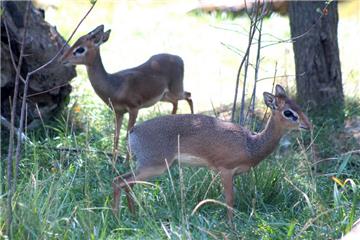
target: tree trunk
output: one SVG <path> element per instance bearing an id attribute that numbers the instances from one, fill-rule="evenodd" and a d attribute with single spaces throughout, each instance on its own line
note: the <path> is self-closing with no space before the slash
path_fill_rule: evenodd
<path id="1" fill-rule="evenodd" d="M 343 110 L 344 97 L 343 92 L 341 70 L 337 37 L 338 11 L 338 4 L 335 0 L 329 4 L 325 10 L 323 10 L 326 5 L 325 1 L 289 1 L 289 14 L 291 31 L 291 35 L 294 40 L 293 47 L 295 56 L 297 93 L 300 102 L 309 106 L 311 110 L 328 113 L 339 114 L 339 110 Z"/>
<path id="2" fill-rule="evenodd" d="M 40 117 L 45 121 L 61 110 L 71 91 L 71 87 L 69 81 L 76 76 L 75 67 L 66 67 L 57 63 L 55 63 L 33 75 L 30 80 L 27 104 L 27 119 L 26 123 L 31 128 L 39 125 L 40 121 Z M 4 12 L 1 17 L 1 80 L 0 84 L 1 90 L 1 115 L 10 121 L 11 108 L 12 106 L 11 100 L 14 92 L 15 79 L 16 71 L 11 61 L 9 43 L 17 65 L 24 31 L 24 17 L 27 1 L 3 1 Z M 35 8 L 32 3 L 29 12 L 29 20 L 28 24 L 27 37 L 25 41 L 25 55 L 21 69 L 21 75 L 25 78 L 27 73 L 42 65 L 51 59 L 60 49 L 65 42 L 56 30 L 57 29 L 44 21 L 44 11 Z M 21 100 L 18 100 L 16 116 L 18 123 L 21 106 Z M 19 93 L 18 99 L 22 98 L 24 84 L 20 80 Z M 6 36 L 5 21 L 8 27 L 10 39 Z"/>

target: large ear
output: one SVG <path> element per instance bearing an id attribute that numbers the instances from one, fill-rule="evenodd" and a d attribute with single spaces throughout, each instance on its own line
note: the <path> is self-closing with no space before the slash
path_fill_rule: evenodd
<path id="1" fill-rule="evenodd" d="M 100 25 L 88 34 L 88 39 L 92 41 L 95 45 L 96 46 L 100 46 L 103 42 L 104 29 L 104 25 Z"/>
<path id="2" fill-rule="evenodd" d="M 108 31 L 107 29 L 107 31 L 103 33 L 102 43 L 106 42 L 109 38 L 109 36 L 111 32 L 110 28 Z"/>
<path id="3" fill-rule="evenodd" d="M 104 25 L 100 25 L 93 30 L 87 34 L 87 35 L 91 37 L 101 32 L 102 34 L 104 30 Z"/>
<path id="4" fill-rule="evenodd" d="M 275 90 L 275 95 L 278 96 L 282 96 L 286 97 L 287 96 L 286 92 L 282 86 L 278 84 L 277 83 Z"/>
<path id="5" fill-rule="evenodd" d="M 264 101 L 267 107 L 271 108 L 273 110 L 277 109 L 276 108 L 276 103 L 275 96 L 273 94 L 266 92 L 263 93 L 264 99 Z"/>

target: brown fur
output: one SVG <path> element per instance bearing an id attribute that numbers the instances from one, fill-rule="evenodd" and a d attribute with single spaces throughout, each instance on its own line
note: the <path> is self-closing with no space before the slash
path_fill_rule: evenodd
<path id="1" fill-rule="evenodd" d="M 234 175 L 247 171 L 259 163 L 275 149 L 284 133 L 291 129 L 302 127 L 312 128 L 307 118 L 293 102 L 284 95 L 279 94 L 285 92 L 281 86 L 277 85 L 277 94 L 264 93 L 266 103 L 273 111 L 264 130 L 258 134 L 254 134 L 239 125 L 219 120 L 215 118 L 203 115 L 181 115 L 165 116 L 150 120 L 134 127 L 129 136 L 129 149 L 137 161 L 137 167 L 134 174 L 128 173 L 114 179 L 113 185 L 114 191 L 114 211 L 117 212 L 121 188 L 128 190 L 138 180 L 145 180 L 161 174 L 177 160 L 185 164 L 196 166 L 204 166 L 217 171 L 220 175 L 224 187 L 226 204 L 233 208 L 233 195 L 232 180 Z M 300 115 L 298 121 L 292 122 L 283 115 L 283 111 L 289 110 L 296 111 L 292 108 L 297 108 L 296 114 Z M 228 219 L 232 219 L 232 210 L 228 210 Z"/>
<path id="2" fill-rule="evenodd" d="M 151 106 L 159 101 L 165 101 L 173 104 L 173 115 L 177 110 L 177 101 L 185 99 L 188 103 L 193 114 L 193 105 L 190 93 L 183 90 L 183 80 L 184 64 L 182 59 L 178 56 L 167 54 L 160 54 L 152 56 L 148 61 L 136 67 L 124 70 L 111 74 L 107 73 L 102 63 L 99 46 L 108 40 L 110 31 L 104 32 L 104 26 L 102 24 L 91 32 L 79 38 L 72 47 L 63 54 L 61 61 L 65 63 L 86 65 L 87 72 L 91 83 L 97 95 L 108 105 L 115 110 L 116 118 L 116 123 L 114 141 L 114 157 L 116 154 L 121 125 L 124 113 L 129 112 L 128 131 L 135 123 L 139 109 Z M 84 55 L 74 55 L 74 51 L 80 47 L 86 48 Z"/>

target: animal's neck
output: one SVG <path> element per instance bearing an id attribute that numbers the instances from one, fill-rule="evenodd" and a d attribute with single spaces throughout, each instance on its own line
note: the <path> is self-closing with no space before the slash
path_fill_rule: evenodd
<path id="1" fill-rule="evenodd" d="M 259 162 L 265 158 L 271 153 L 272 153 L 278 144 L 281 138 L 284 134 L 285 132 L 283 128 L 277 123 L 274 115 L 272 115 L 268 121 L 266 126 L 264 130 L 253 137 L 253 141 L 251 145 L 251 150 L 253 157 L 254 161 Z"/>
<path id="2" fill-rule="evenodd" d="M 87 71 L 89 79 L 96 93 L 102 98 L 104 97 L 101 95 L 107 95 L 107 91 L 112 87 L 109 88 L 108 75 L 104 67 L 99 51 L 97 51 L 91 64 L 87 65 L 86 66 Z"/>

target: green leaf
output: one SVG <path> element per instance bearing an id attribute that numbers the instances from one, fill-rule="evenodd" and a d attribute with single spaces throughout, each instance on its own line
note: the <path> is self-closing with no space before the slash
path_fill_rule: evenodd
<path id="1" fill-rule="evenodd" d="M 351 154 L 347 154 L 349 155 L 346 155 L 339 167 L 336 175 L 338 178 L 345 169 L 351 157 Z"/>
<path id="2" fill-rule="evenodd" d="M 297 223 L 296 220 L 292 220 L 290 225 L 288 229 L 287 237 L 289 238 L 293 236 L 296 224 Z"/>

